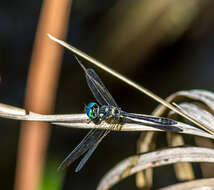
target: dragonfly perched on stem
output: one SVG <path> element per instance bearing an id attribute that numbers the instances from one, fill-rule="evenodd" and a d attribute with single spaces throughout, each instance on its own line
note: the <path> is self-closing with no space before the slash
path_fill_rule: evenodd
<path id="1" fill-rule="evenodd" d="M 148 121 L 154 124 L 161 126 L 172 126 L 177 124 L 177 122 L 173 120 L 167 118 L 151 116 L 125 112 L 126 111 L 122 111 L 110 93 L 104 85 L 100 78 L 92 68 L 86 69 L 80 61 L 77 56 L 74 55 L 76 59 L 85 72 L 86 79 L 89 87 L 94 96 L 98 103 L 98 104 L 94 102 L 90 102 L 86 107 L 86 113 L 90 120 L 97 124 L 103 124 L 103 121 L 107 122 L 106 130 L 92 129 L 83 139 L 80 143 L 65 159 L 60 165 L 58 169 L 62 169 L 68 166 L 77 159 L 84 154 L 85 154 L 79 163 L 75 170 L 77 172 L 83 167 L 89 158 L 102 140 L 112 129 L 116 128 L 120 124 L 123 119 L 134 119 Z"/>

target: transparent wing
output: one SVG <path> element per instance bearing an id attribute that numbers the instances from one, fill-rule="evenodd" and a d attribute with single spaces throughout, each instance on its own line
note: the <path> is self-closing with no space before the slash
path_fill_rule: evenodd
<path id="1" fill-rule="evenodd" d="M 157 124 L 166 125 L 173 125 L 177 124 L 177 122 L 173 120 L 166 118 L 162 117 L 158 117 L 154 116 L 144 115 L 132 113 L 123 112 L 122 116 L 123 114 L 123 116 L 128 118 L 131 119 L 131 118 L 136 119 L 149 121 Z"/>
<path id="2" fill-rule="evenodd" d="M 79 59 L 75 56 L 75 57 L 85 72 L 86 76 L 86 79 L 89 87 L 95 98 L 100 105 L 111 105 L 115 107 L 118 107 L 117 103 L 115 101 L 108 90 L 103 83 L 100 78 L 93 69 L 86 69 L 82 64 Z"/>
<path id="3" fill-rule="evenodd" d="M 100 137 L 104 134 L 106 130 L 92 129 L 84 138 L 76 148 L 68 155 L 60 165 L 58 168 L 58 170 L 63 169 L 68 166 L 82 155 L 88 151 L 90 149 L 99 141 Z"/>
<path id="4" fill-rule="evenodd" d="M 99 144 L 108 133 L 110 133 L 110 131 L 114 128 L 116 128 L 118 124 L 119 124 L 117 120 L 114 120 L 112 124 L 110 126 L 105 132 L 93 146 L 93 147 L 88 150 L 88 151 L 82 159 L 76 168 L 75 171 L 76 172 L 80 171 L 81 169 L 85 164 L 93 153 Z"/>
<path id="5" fill-rule="evenodd" d="M 90 131 L 80 143 L 65 159 L 60 165 L 58 168 L 58 170 L 64 169 L 64 168 L 68 166 L 77 159 L 85 153 L 86 153 L 80 162 L 75 170 L 77 172 L 82 168 L 93 153 L 99 144 L 108 133 L 110 133 L 110 131 L 118 125 L 118 120 L 113 120 L 110 125 L 110 126 L 104 122 L 104 124 L 108 125 L 109 127 L 105 130 L 94 129 Z"/>

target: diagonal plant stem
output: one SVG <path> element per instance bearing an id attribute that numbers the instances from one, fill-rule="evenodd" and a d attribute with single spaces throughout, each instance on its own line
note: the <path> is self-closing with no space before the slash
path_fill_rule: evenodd
<path id="1" fill-rule="evenodd" d="M 109 68 L 100 62 L 83 52 L 65 42 L 56 38 L 53 36 L 49 34 L 47 35 L 54 41 L 58 43 L 64 47 L 68 49 L 76 54 L 92 63 L 109 73 L 118 78 L 124 82 L 135 88 L 141 92 L 147 95 L 153 99 L 167 107 L 175 112 L 180 115 L 187 119 L 196 125 L 200 127 L 210 133 L 214 135 L 214 131 L 211 130 L 201 123 L 196 120 L 190 116 L 184 113 L 172 105 L 149 90 L 141 86 L 129 79 L 117 72 L 112 69 Z"/>

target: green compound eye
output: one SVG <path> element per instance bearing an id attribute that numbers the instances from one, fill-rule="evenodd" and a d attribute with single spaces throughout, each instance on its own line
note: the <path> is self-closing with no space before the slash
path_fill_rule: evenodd
<path id="1" fill-rule="evenodd" d="M 91 109 L 88 114 L 88 117 L 92 119 L 94 119 L 93 112 Z"/>
<path id="2" fill-rule="evenodd" d="M 86 113 L 89 118 L 93 120 L 96 116 L 96 113 L 94 113 L 94 108 L 98 107 L 98 105 L 96 103 L 92 102 L 90 102 L 87 107 L 86 109 Z"/>

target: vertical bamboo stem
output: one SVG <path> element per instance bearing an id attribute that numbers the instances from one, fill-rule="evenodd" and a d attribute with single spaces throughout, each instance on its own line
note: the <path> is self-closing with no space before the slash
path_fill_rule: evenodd
<path id="1" fill-rule="evenodd" d="M 54 107 L 55 95 L 60 68 L 60 64 L 63 52 L 62 48 L 56 45 L 49 39 L 48 39 L 46 34 L 50 32 L 61 38 L 65 37 L 69 15 L 71 2 L 70 0 L 44 0 L 42 8 L 38 27 L 31 61 L 28 78 L 25 103 L 26 109 L 45 114 L 51 113 Z M 39 181 L 41 177 L 44 160 L 48 142 L 50 130 L 48 124 L 39 122 L 22 122 L 18 151 L 17 165 L 14 189 L 17 190 L 36 190 L 38 187 Z"/>

